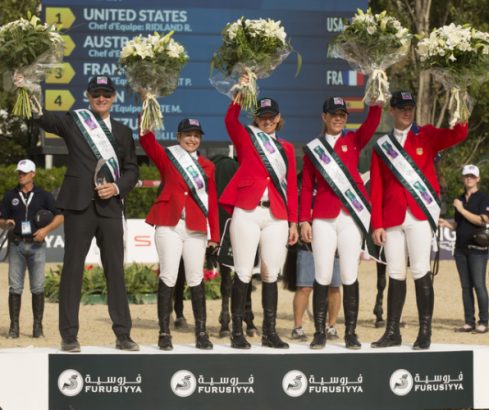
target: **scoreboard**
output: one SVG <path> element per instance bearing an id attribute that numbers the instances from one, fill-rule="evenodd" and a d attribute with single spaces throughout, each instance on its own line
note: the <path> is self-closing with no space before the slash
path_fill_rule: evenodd
<path id="1" fill-rule="evenodd" d="M 166 129 L 157 136 L 161 144 L 175 144 L 177 127 L 182 118 L 195 118 L 201 121 L 205 134 L 203 144 L 212 143 L 223 146 L 230 141 L 224 125 L 224 117 L 231 100 L 217 91 L 209 81 L 211 57 L 222 42 L 220 33 L 226 24 L 244 16 L 249 19 L 268 18 L 281 21 L 294 49 L 301 54 L 303 61 L 301 72 L 295 79 L 297 55 L 292 52 L 269 78 L 258 81 L 261 97 L 271 97 L 279 103 L 281 113 L 286 123 L 280 134 L 286 140 L 302 145 L 318 135 L 322 128 L 321 112 L 324 101 L 330 96 L 341 96 L 348 104 L 350 113 L 347 128 L 356 130 L 365 118 L 368 107 L 362 102 L 367 78 L 351 69 L 345 60 L 327 58 L 327 48 L 331 38 L 343 29 L 341 18 L 351 18 L 359 7 L 365 10 L 368 6 L 368 0 L 246 0 L 138 0 L 47 0 L 43 3 L 42 20 L 48 23 L 61 24 L 65 46 L 64 70 L 58 70 L 49 76 L 43 84 L 46 108 L 61 114 L 69 110 L 89 107 L 85 94 L 89 79 L 95 75 L 108 75 L 115 81 L 117 96 L 110 116 L 132 128 L 134 139 L 138 139 L 137 118 L 142 106 L 132 97 L 128 97 L 127 81 L 123 73 L 115 73 L 120 50 L 126 41 L 140 34 L 165 33 L 174 30 L 174 38 L 186 48 L 191 61 L 182 69 L 177 90 L 172 95 L 159 99 Z M 56 135 L 45 133 L 44 146 L 64 144 Z M 243 123 L 250 123 L 246 113 L 242 112 L 241 119 Z"/>

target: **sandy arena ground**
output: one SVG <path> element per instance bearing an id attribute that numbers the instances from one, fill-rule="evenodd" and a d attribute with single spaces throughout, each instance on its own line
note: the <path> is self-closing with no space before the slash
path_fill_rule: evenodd
<path id="1" fill-rule="evenodd" d="M 468 333 L 455 333 L 453 329 L 463 325 L 463 310 L 460 283 L 454 261 L 442 261 L 440 265 L 440 273 L 435 279 L 435 309 L 433 323 L 432 343 L 467 344 L 489 344 L 489 334 L 476 335 Z M 0 264 L 0 292 L 2 296 L 0 306 L 0 348 L 26 347 L 32 345 L 36 347 L 53 347 L 61 345 L 58 330 L 58 305 L 47 303 L 45 308 L 44 327 L 45 339 L 32 339 L 32 316 L 30 291 L 24 292 L 20 322 L 21 336 L 14 340 L 6 340 L 9 326 L 8 305 L 8 264 Z M 375 329 L 373 310 L 376 292 L 376 268 L 374 262 L 362 262 L 359 268 L 360 294 L 360 308 L 357 332 L 362 343 L 367 344 L 378 339 L 383 333 L 383 329 Z M 80 327 L 79 340 L 82 345 L 110 345 L 116 343 L 111 328 L 111 322 L 105 305 L 80 306 Z M 157 344 L 158 330 L 156 305 L 131 305 L 133 322 L 132 339 L 141 344 Z M 293 312 L 292 307 L 293 293 L 282 289 L 279 283 L 279 302 L 277 328 L 279 334 L 285 341 L 292 342 L 290 335 L 293 327 Z M 417 334 L 418 322 L 413 279 L 408 277 L 408 292 L 403 314 L 403 319 L 408 323 L 408 328 L 402 329 L 404 343 L 413 343 Z M 221 300 L 207 301 L 208 317 L 207 327 L 212 343 L 227 343 L 227 340 L 218 338 L 219 325 L 218 320 Z M 194 343 L 193 329 L 194 325 L 190 301 L 185 301 L 184 313 L 189 325 L 189 329 L 173 331 L 173 344 Z M 252 294 L 256 325 L 261 330 L 262 315 L 261 306 L 261 282 L 253 281 L 258 290 Z M 303 325 L 310 341 L 315 328 L 306 315 Z M 337 326 L 340 335 L 344 333 L 343 313 L 341 309 Z M 260 343 L 258 338 L 249 338 L 250 343 Z M 384 297 L 384 320 L 386 317 L 386 302 Z M 57 264 L 47 264 L 46 268 L 53 267 Z"/>

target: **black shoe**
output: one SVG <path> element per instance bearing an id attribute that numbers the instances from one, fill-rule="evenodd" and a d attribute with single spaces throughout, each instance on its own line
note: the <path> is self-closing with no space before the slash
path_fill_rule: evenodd
<path id="1" fill-rule="evenodd" d="M 32 294 L 32 306 L 34 322 L 33 325 L 33 338 L 44 338 L 42 322 L 43 318 L 44 306 L 44 293 L 39 294 Z"/>
<path id="2" fill-rule="evenodd" d="M 248 343 L 243 333 L 243 322 L 245 307 L 245 303 L 248 284 L 241 281 L 238 274 L 234 274 L 231 301 L 232 325 L 233 328 L 231 336 L 231 347 L 239 349 L 251 349 L 251 344 Z"/>
<path id="3" fill-rule="evenodd" d="M 213 345 L 209 340 L 207 333 L 203 332 L 199 333 L 201 334 L 196 335 L 196 348 L 203 350 L 211 350 L 213 349 Z"/>
<path id="4" fill-rule="evenodd" d="M 289 345 L 281 340 L 276 331 L 276 323 L 278 300 L 278 287 L 277 282 L 272 283 L 262 282 L 262 303 L 264 314 L 262 340 L 262 346 L 280 349 L 288 349 Z"/>
<path id="5" fill-rule="evenodd" d="M 172 310 L 172 299 L 173 287 L 168 287 L 160 278 L 159 283 L 157 297 L 157 310 L 160 330 L 159 334 L 158 343 L 160 350 L 173 350 L 173 346 L 171 342 L 172 337 L 170 331 L 170 318 Z"/>
<path id="6" fill-rule="evenodd" d="M 196 348 L 204 350 L 209 350 L 213 349 L 213 345 L 209 340 L 206 331 L 206 302 L 204 282 L 203 281 L 198 285 L 190 288 L 191 299 L 195 322 Z"/>
<path id="7" fill-rule="evenodd" d="M 426 275 L 419 279 L 415 280 L 416 299 L 417 303 L 419 319 L 419 331 L 418 336 L 413 346 L 413 350 L 424 350 L 429 349 L 431 342 L 431 325 L 434 306 L 434 291 L 430 271 Z"/>
<path id="8" fill-rule="evenodd" d="M 19 338 L 20 329 L 19 328 L 19 320 L 21 304 L 21 295 L 17 294 L 9 293 L 9 298 L 8 302 L 9 306 L 9 313 L 11 321 L 8 336 L 7 334 L 7 339 L 14 339 Z"/>
<path id="9" fill-rule="evenodd" d="M 313 341 L 311 342 L 310 347 L 312 349 L 321 349 L 325 348 L 326 344 L 326 336 L 325 332 L 316 332 L 313 337 Z"/>
<path id="10" fill-rule="evenodd" d="M 221 328 L 219 331 L 219 338 L 229 338 L 231 333 L 229 328 L 229 324 L 231 320 L 231 318 L 228 312 L 222 311 L 221 312 L 219 316 L 219 323 L 221 324 Z"/>
<path id="11" fill-rule="evenodd" d="M 169 334 L 165 333 L 160 333 L 159 336 L 158 345 L 160 349 L 160 350 L 164 350 L 168 351 L 173 350 L 173 346 L 171 342 L 172 338 L 173 337 Z"/>
<path id="12" fill-rule="evenodd" d="M 174 322 L 175 329 L 184 329 L 188 328 L 188 325 L 186 320 L 185 317 L 181 316 L 183 317 L 177 317 Z"/>
<path id="13" fill-rule="evenodd" d="M 127 334 L 117 337 L 116 342 L 116 349 L 127 351 L 138 351 L 140 350 L 139 345 L 132 340 L 128 334 Z"/>
<path id="14" fill-rule="evenodd" d="M 77 352 L 81 352 L 81 348 L 76 336 L 72 336 L 67 338 L 62 338 L 61 345 L 61 350 L 64 352 L 70 352 L 72 353 Z"/>
<path id="15" fill-rule="evenodd" d="M 310 345 L 310 349 L 323 349 L 326 345 L 326 317 L 328 309 L 329 297 L 329 286 L 320 285 L 317 281 L 314 281 L 313 286 L 313 310 L 315 329 L 314 338 Z"/>
<path id="16" fill-rule="evenodd" d="M 359 306 L 359 283 L 357 279 L 352 285 L 343 285 L 343 302 L 345 321 L 345 336 L 344 338 L 347 349 L 361 349 L 361 345 L 355 332 L 356 328 Z"/>
<path id="17" fill-rule="evenodd" d="M 383 336 L 376 342 L 371 343 L 371 348 L 382 348 L 400 346 L 402 343 L 402 337 L 399 328 L 399 324 L 406 295 L 406 280 L 401 281 L 390 278 L 389 282 L 387 306 L 387 319 L 386 330 Z"/>
<path id="18" fill-rule="evenodd" d="M 455 332 L 468 333 L 474 331 L 475 327 L 475 325 L 468 328 L 463 327 L 457 328 L 456 327 Z"/>

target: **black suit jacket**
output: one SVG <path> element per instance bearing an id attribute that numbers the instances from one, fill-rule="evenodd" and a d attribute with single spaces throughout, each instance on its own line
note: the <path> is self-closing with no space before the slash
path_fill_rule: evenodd
<path id="1" fill-rule="evenodd" d="M 97 210 L 99 214 L 105 217 L 118 218 L 122 216 L 119 200 L 124 198 L 135 186 L 139 177 L 139 171 L 132 132 L 130 128 L 111 118 L 112 133 L 117 143 L 119 153 L 121 176 L 119 180 L 115 182 L 119 189 L 119 196 L 115 196 L 105 200 L 101 199 L 94 189 L 94 176 L 97 159 L 72 117 L 68 113 L 64 115 L 57 115 L 43 109 L 43 115 L 33 120 L 37 125 L 46 131 L 57 135 L 65 140 L 69 155 L 69 163 L 61 189 L 56 202 L 56 208 L 64 210 L 73 210 L 80 211 L 84 210 L 95 200 Z"/>

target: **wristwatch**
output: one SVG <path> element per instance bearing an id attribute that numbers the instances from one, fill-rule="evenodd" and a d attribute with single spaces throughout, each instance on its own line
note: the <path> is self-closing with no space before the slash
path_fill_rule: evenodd
<path id="1" fill-rule="evenodd" d="M 303 224 L 308 223 L 309 225 L 309 221 L 303 221 L 299 223 L 299 225 L 301 228 Z"/>

